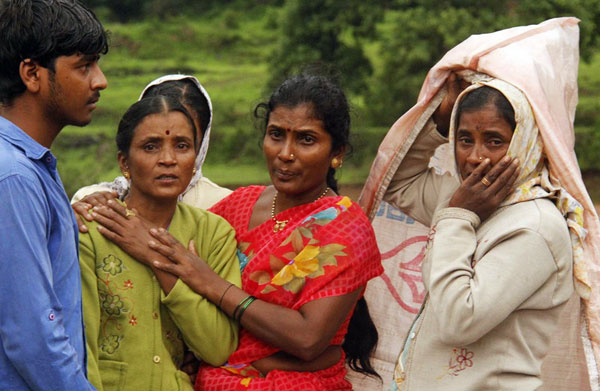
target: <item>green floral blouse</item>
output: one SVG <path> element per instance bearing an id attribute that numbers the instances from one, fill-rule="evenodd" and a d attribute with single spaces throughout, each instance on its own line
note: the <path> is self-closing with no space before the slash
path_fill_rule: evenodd
<path id="1" fill-rule="evenodd" d="M 188 376 L 179 370 L 183 360 L 184 344 L 200 359 L 212 365 L 221 365 L 238 344 L 238 325 L 207 300 L 195 293 L 179 279 L 169 294 L 165 295 L 150 268 L 132 258 L 98 232 L 96 223 L 88 223 L 89 233 L 80 235 L 80 258 L 82 277 L 83 305 L 88 357 L 88 378 L 99 391 L 122 390 L 193 390 Z M 224 219 L 209 212 L 179 203 L 168 231 L 187 247 L 190 240 L 194 240 L 200 256 L 222 277 L 240 287 L 240 271 L 236 253 L 235 231 Z"/>

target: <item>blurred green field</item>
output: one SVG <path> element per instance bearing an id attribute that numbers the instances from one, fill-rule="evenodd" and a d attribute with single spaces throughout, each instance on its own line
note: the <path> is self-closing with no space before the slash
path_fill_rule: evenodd
<path id="1" fill-rule="evenodd" d="M 178 16 L 156 20 L 145 20 L 126 24 L 104 23 L 111 34 L 111 50 L 100 62 L 108 80 L 109 86 L 102 94 L 92 123 L 84 128 L 67 127 L 57 139 L 52 149 L 59 159 L 59 169 L 68 194 L 72 195 L 78 188 L 89 184 L 111 180 L 118 174 L 114 137 L 119 119 L 129 105 L 136 101 L 145 84 L 157 77 L 167 73 L 189 73 L 197 76 L 207 89 L 213 101 L 214 115 L 211 145 L 204 169 L 205 174 L 219 184 L 231 186 L 268 182 L 259 145 L 261 134 L 251 114 L 255 105 L 269 96 L 266 85 L 270 75 L 267 63 L 279 37 L 276 26 L 281 10 L 272 6 L 258 6 L 242 11 L 231 9 L 218 9 L 197 17 Z M 582 169 L 588 170 L 600 167 L 596 159 L 600 141 L 596 131 L 600 126 L 596 119 L 600 110 L 598 95 L 600 90 L 600 56 L 596 55 L 589 64 L 582 63 L 580 70 L 580 103 L 577 114 L 577 151 Z M 355 149 L 352 158 L 346 159 L 339 177 L 341 184 L 352 185 L 361 184 L 367 176 L 373 157 L 388 127 L 371 127 L 365 113 L 367 103 L 363 97 L 350 96 Z M 381 63 L 378 57 L 379 42 L 370 42 L 364 46 L 376 72 L 380 71 Z M 393 31 L 386 18 L 378 27 L 382 34 Z"/>
<path id="2" fill-rule="evenodd" d="M 214 109 L 214 118 L 209 153 L 203 170 L 207 176 L 220 184 L 229 186 L 268 182 L 259 145 L 261 132 L 252 115 L 254 106 L 268 97 L 269 92 L 264 87 L 269 77 L 266 59 L 276 40 L 276 30 L 270 28 L 275 10 L 258 8 L 248 13 L 233 15 L 229 12 L 193 19 L 181 16 L 160 22 L 148 21 L 125 24 L 107 23 L 112 43 L 110 51 L 101 61 L 101 66 L 108 79 L 109 87 L 101 93 L 101 99 L 91 124 L 83 128 L 67 127 L 58 137 L 53 148 L 59 159 L 59 169 L 68 194 L 72 195 L 77 189 L 88 184 L 111 180 L 118 174 L 114 136 L 119 119 L 129 105 L 135 102 L 146 83 L 166 73 L 188 73 L 197 76 L 211 95 Z M 377 147 L 387 129 L 364 126 L 359 100 L 352 97 L 354 144 L 359 145 L 338 176 L 342 183 L 362 183 L 366 177 Z"/>

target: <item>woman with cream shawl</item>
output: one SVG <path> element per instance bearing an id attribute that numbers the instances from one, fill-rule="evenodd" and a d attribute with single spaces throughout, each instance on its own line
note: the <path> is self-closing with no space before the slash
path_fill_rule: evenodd
<path id="1" fill-rule="evenodd" d="M 408 336 L 401 345 L 395 376 L 396 384 L 402 389 L 534 389 L 540 386 L 540 362 L 550 348 L 565 361 L 546 359 L 546 386 L 552 389 L 578 389 L 583 385 L 572 382 L 578 373 L 575 346 L 581 333 L 591 388 L 597 390 L 598 326 L 597 315 L 598 293 L 591 290 L 592 282 L 598 280 L 598 217 L 583 184 L 573 150 L 573 124 L 577 93 L 578 35 L 577 18 L 559 18 L 534 26 L 520 27 L 470 38 L 450 51 L 429 73 L 416 105 L 396 122 L 382 144 L 361 197 L 361 203 L 371 217 L 375 216 L 382 198 L 391 202 L 422 223 L 434 225 L 428 239 L 426 260 L 423 265 L 423 279 L 429 293 L 415 323 L 403 332 Z M 516 124 L 508 152 L 508 157 L 520 159 L 520 173 L 515 183 L 515 190 L 502 200 L 496 212 L 483 218 L 462 208 L 446 208 L 454 190 L 467 181 L 456 165 L 454 155 L 456 105 L 450 123 L 450 154 L 440 165 L 450 174 L 442 175 L 444 186 L 430 186 L 436 179 L 421 188 L 435 190 L 412 198 L 406 186 L 435 175 L 425 162 L 417 172 L 403 171 L 427 138 L 437 137 L 431 118 L 446 94 L 445 83 L 452 72 L 472 84 L 458 99 L 457 106 L 464 96 L 485 85 L 500 91 L 514 108 Z M 526 222 L 532 216 L 522 206 L 549 202 L 562 215 L 567 234 L 569 254 L 557 255 L 550 242 L 546 242 L 547 260 L 562 260 L 540 278 L 534 269 L 512 264 L 514 287 L 499 273 L 498 282 L 506 282 L 500 291 L 497 284 L 479 285 L 478 273 L 491 280 L 494 258 L 485 256 L 501 250 L 518 252 L 514 262 L 528 262 L 540 257 L 543 247 L 510 245 L 514 232 L 505 232 L 507 240 L 501 241 L 502 217 L 518 212 L 507 220 L 518 229 L 531 229 Z M 564 274 L 571 266 L 565 260 L 572 256 L 576 290 L 582 299 L 584 322 L 578 323 L 578 303 L 574 299 L 563 313 L 559 332 L 550 337 L 572 286 Z M 507 331 L 507 322 L 519 325 L 510 338 L 499 338 L 498 334 Z M 485 177 L 475 184 L 483 190 L 497 179 Z M 537 295 L 552 283 L 552 294 L 541 299 Z M 527 283 L 532 295 L 515 297 Z M 486 231 L 496 231 L 492 243 L 487 242 Z M 442 141 L 428 145 L 429 157 Z M 540 219 L 540 229 L 557 221 Z M 461 240 L 465 247 L 456 251 Z"/>

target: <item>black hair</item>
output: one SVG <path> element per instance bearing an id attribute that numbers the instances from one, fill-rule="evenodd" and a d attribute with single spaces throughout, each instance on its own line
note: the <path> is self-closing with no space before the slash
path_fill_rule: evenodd
<path id="1" fill-rule="evenodd" d="M 346 360 L 350 368 L 354 371 L 381 378 L 372 366 L 370 360 L 370 356 L 377 344 L 379 336 L 375 325 L 370 316 L 367 303 L 363 296 L 357 302 L 356 306 L 348 326 L 348 330 L 342 346 L 346 354 Z"/>
<path id="2" fill-rule="evenodd" d="M 326 76 L 304 73 L 289 78 L 276 88 L 268 101 L 258 104 L 254 111 L 254 116 L 261 121 L 264 136 L 271 112 L 279 106 L 293 108 L 303 104 L 310 104 L 314 118 L 322 121 L 325 129 L 332 137 L 332 151 L 351 151 L 351 146 L 349 142 L 350 134 L 350 109 L 346 96 L 340 87 Z M 364 298 L 360 298 L 351 317 L 346 337 L 342 346 L 346 354 L 346 359 L 350 368 L 358 372 L 380 377 L 371 365 L 369 356 L 376 346 L 378 339 L 378 333 L 368 311 L 368 307 Z M 338 192 L 337 182 L 335 178 L 335 169 L 330 167 L 327 174 L 327 185 L 336 192 Z"/>
<path id="3" fill-rule="evenodd" d="M 93 12 L 88 8 L 75 0 L 0 0 L 0 102 L 5 105 L 11 104 L 14 98 L 23 93 L 26 88 L 19 75 L 19 64 L 27 58 L 54 72 L 55 59 L 60 56 L 67 56 L 79 53 L 85 55 L 95 55 L 106 54 L 108 50 L 108 40 L 107 33 Z"/>
<path id="4" fill-rule="evenodd" d="M 468 93 L 460 102 L 457 110 L 456 121 L 456 127 L 458 127 L 458 123 L 463 112 L 471 112 L 482 108 L 490 104 L 496 108 L 502 117 L 510 126 L 513 133 L 516 127 L 516 122 L 514 109 L 506 97 L 501 92 L 494 88 L 487 86 L 483 86 Z"/>
<path id="5" fill-rule="evenodd" d="M 194 145 L 197 146 L 197 131 L 191 116 L 185 108 L 179 101 L 167 96 L 157 96 L 143 99 L 130 106 L 123 116 L 119 123 L 116 138 L 117 149 L 127 157 L 137 126 L 148 116 L 154 114 L 168 113 L 175 111 L 180 112 L 186 116 L 191 126 L 193 133 Z"/>
<path id="6" fill-rule="evenodd" d="M 349 142 L 351 121 L 348 101 L 342 89 L 327 77 L 319 75 L 307 74 L 299 74 L 284 81 L 272 94 L 268 102 L 264 102 L 257 105 L 254 111 L 254 116 L 262 122 L 263 136 L 268 123 L 270 114 L 276 107 L 281 106 L 292 108 L 305 103 L 310 104 L 314 118 L 322 121 L 325 129 L 332 137 L 332 151 L 351 151 L 351 146 Z M 337 193 L 338 187 L 335 177 L 335 169 L 330 167 L 327 174 L 327 185 Z"/>
<path id="7" fill-rule="evenodd" d="M 189 106 L 197 113 L 200 123 L 202 132 L 205 132 L 211 119 L 211 111 L 207 99 L 194 82 L 190 78 L 166 81 L 160 84 L 155 85 L 147 89 L 142 98 L 157 96 L 169 96 L 177 100 L 181 103 Z"/>

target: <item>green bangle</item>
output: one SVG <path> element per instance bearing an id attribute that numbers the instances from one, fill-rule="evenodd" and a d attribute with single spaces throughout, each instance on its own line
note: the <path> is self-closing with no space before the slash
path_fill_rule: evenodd
<path id="1" fill-rule="evenodd" d="M 237 316 L 236 315 L 237 313 L 247 300 L 248 300 L 253 296 L 249 295 L 248 296 L 241 300 L 239 304 L 238 304 L 233 312 L 231 317 L 235 320 L 237 320 Z"/>
<path id="2" fill-rule="evenodd" d="M 252 296 L 250 296 L 244 304 L 240 310 L 237 316 L 237 319 L 236 319 L 238 322 L 242 320 L 241 319 L 245 311 L 249 306 L 252 302 L 256 300 L 256 297 Z"/>

